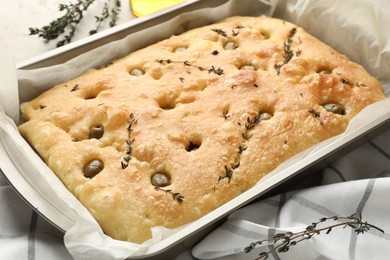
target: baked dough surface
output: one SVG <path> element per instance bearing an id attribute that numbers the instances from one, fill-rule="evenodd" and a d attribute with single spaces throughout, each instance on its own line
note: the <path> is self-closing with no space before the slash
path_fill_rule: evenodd
<path id="1" fill-rule="evenodd" d="M 151 238 L 151 226 L 175 228 L 195 220 L 230 200 L 254 185 L 264 176 L 288 158 L 323 140 L 341 133 L 345 130 L 351 118 L 366 106 L 384 98 L 382 85 L 361 67 L 310 35 L 301 28 L 281 20 L 262 16 L 258 17 L 232 17 L 215 24 L 195 29 L 162 41 L 128 55 L 103 68 L 91 70 L 74 79 L 54 87 L 32 101 L 22 104 L 21 108 L 26 122 L 19 126 L 20 132 L 70 191 L 88 208 L 106 234 L 116 239 L 140 243 Z M 100 173 L 86 173 L 86 165 L 92 160 L 101 160 Z M 152 183 L 156 173 L 164 180 Z M 337 109 L 332 111 L 325 109 L 333 104 Z M 105 132 L 93 133 L 96 126 Z"/>

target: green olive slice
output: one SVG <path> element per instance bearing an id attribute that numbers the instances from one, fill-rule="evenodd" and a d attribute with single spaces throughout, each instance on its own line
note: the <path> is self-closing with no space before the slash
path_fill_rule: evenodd
<path id="1" fill-rule="evenodd" d="M 94 177 L 104 169 L 104 164 L 101 160 L 95 159 L 86 164 L 84 167 L 83 172 L 85 177 L 89 178 L 93 178 Z"/>
<path id="2" fill-rule="evenodd" d="M 168 186 L 171 184 L 170 179 L 166 174 L 162 173 L 156 173 L 152 175 L 151 180 L 152 185 L 159 187 L 163 187 Z"/>
<path id="3" fill-rule="evenodd" d="M 329 104 L 324 104 L 323 107 L 328 111 L 336 114 L 345 115 L 345 108 L 342 106 L 338 104 L 334 103 L 327 103 Z"/>
<path id="4" fill-rule="evenodd" d="M 95 125 L 97 126 L 93 126 L 90 131 L 89 138 L 92 139 L 100 139 L 104 134 L 104 129 L 102 125 Z"/>
<path id="5" fill-rule="evenodd" d="M 319 71 L 319 74 L 329 74 L 333 73 L 329 70 L 324 69 L 324 70 Z"/>
<path id="6" fill-rule="evenodd" d="M 130 72 L 131 75 L 136 76 L 140 76 L 144 74 L 144 71 L 140 69 L 136 68 L 134 70 L 133 68 Z"/>
<path id="7" fill-rule="evenodd" d="M 244 66 L 243 66 L 239 69 L 242 70 L 256 70 L 254 66 L 250 65 L 246 65 Z"/>
<path id="8" fill-rule="evenodd" d="M 272 114 L 271 114 L 267 112 L 263 112 L 259 115 L 259 119 L 260 121 L 264 120 L 268 120 L 272 118 Z"/>
<path id="9" fill-rule="evenodd" d="M 185 51 L 187 48 L 183 46 L 181 46 L 174 49 L 175 54 L 176 53 Z"/>
<path id="10" fill-rule="evenodd" d="M 230 41 L 228 42 L 224 45 L 224 49 L 227 50 L 233 50 L 238 48 L 238 45 L 234 42 Z"/>

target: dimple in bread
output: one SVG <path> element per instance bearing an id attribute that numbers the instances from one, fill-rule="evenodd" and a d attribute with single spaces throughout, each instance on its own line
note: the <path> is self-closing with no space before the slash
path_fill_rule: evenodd
<path id="1" fill-rule="evenodd" d="M 20 132 L 65 185 L 93 215 L 106 234 L 116 239 L 140 243 L 151 238 L 151 227 L 160 226 L 175 228 L 195 220 L 237 196 L 257 183 L 260 179 L 287 159 L 313 145 L 344 131 L 352 117 L 368 105 L 384 98 L 381 84 L 358 65 L 295 25 L 278 19 L 263 16 L 259 17 L 232 17 L 217 23 L 188 31 L 132 53 L 103 68 L 91 70 L 74 79 L 56 86 L 21 107 L 26 122 L 19 126 Z"/>

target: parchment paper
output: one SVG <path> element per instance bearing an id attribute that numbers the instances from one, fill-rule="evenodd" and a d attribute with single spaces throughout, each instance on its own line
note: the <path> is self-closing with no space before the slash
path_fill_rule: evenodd
<path id="1" fill-rule="evenodd" d="M 114 240 L 105 235 L 89 213 L 68 191 L 18 134 L 17 128 L 19 111 L 15 105 L 31 99 L 56 84 L 75 77 L 87 69 L 99 67 L 132 51 L 191 28 L 207 24 L 234 15 L 250 15 L 255 16 L 263 14 L 285 19 L 297 24 L 355 61 L 360 63 L 373 75 L 379 78 L 384 85 L 386 94 L 390 95 L 390 69 L 390 45 L 388 41 L 390 34 L 386 27 L 390 23 L 381 23 L 385 16 L 367 1 L 359 0 L 338 1 L 322 0 L 231 0 L 222 5 L 182 14 L 169 21 L 130 35 L 124 39 L 95 49 L 63 64 L 51 67 L 32 70 L 17 70 L 18 88 L 10 91 L 9 87 L 16 88 L 16 84 L 1 85 L 0 100 L 9 100 L 0 104 L 1 111 L 0 116 L 0 137 L 8 155 L 14 159 L 26 162 L 17 167 L 20 174 L 25 178 L 37 189 L 41 191 L 43 196 L 53 201 L 76 219 L 76 224 L 65 234 L 65 245 L 75 259 L 89 259 L 93 258 L 118 259 L 144 254 L 150 245 L 157 243 L 176 231 L 163 228 L 153 228 L 153 238 L 141 245 Z M 387 99 L 372 106 L 358 115 L 351 123 L 346 133 L 365 124 L 372 119 L 374 110 L 376 116 L 390 114 L 390 101 Z M 289 160 L 266 178 L 270 178 L 279 171 L 342 137 L 342 135 L 326 141 Z M 4 168 L 6 162 L 0 162 L 0 166 Z M 15 93 L 19 93 L 18 101 Z"/>

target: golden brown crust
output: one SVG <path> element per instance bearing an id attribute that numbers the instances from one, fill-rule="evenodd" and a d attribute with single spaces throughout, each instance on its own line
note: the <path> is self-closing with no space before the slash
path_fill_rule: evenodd
<path id="1" fill-rule="evenodd" d="M 151 237 L 150 228 L 159 225 L 174 228 L 195 220 L 243 192 L 286 159 L 325 139 L 343 132 L 351 118 L 367 105 L 385 97 L 381 85 L 362 68 L 308 34 L 301 28 L 287 22 L 262 16 L 258 17 L 233 17 L 212 25 L 196 29 L 160 42 L 131 54 L 102 69 L 89 71 L 77 78 L 56 86 L 30 102 L 22 105 L 23 114 L 28 121 L 19 127 L 20 131 L 68 188 L 91 212 L 107 234 L 117 239 L 140 243 Z M 85 165 L 94 158 L 104 162 L 104 169 L 93 178 L 85 177 L 83 171 Z M 171 185 L 157 188 L 151 184 L 151 176 L 157 172 L 170 176 Z M 339 104 L 346 110 L 342 115 L 328 111 L 322 106 L 329 103 Z M 105 133 L 101 138 L 89 138 L 91 126 L 102 125 Z M 264 111 L 273 117 L 262 120 L 260 116 Z M 133 69 L 138 69 L 145 73 L 134 77 L 138 72 Z"/>

